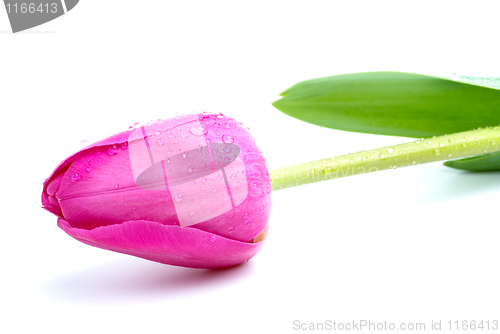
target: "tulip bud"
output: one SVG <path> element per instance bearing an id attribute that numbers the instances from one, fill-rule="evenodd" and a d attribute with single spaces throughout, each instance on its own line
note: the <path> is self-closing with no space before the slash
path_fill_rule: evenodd
<path id="1" fill-rule="evenodd" d="M 267 233 L 267 224 L 270 212 L 270 179 L 265 163 L 252 137 L 240 124 L 226 116 L 204 113 L 181 116 L 135 127 L 88 146 L 64 160 L 44 183 L 42 202 L 44 208 L 58 216 L 58 226 L 71 236 L 86 244 L 167 264 L 199 268 L 218 268 L 236 265 L 250 259 L 260 250 Z"/>

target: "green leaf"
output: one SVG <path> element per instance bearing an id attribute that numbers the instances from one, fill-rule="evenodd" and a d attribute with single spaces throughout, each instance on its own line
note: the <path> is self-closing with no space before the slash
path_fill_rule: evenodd
<path id="1" fill-rule="evenodd" d="M 493 153 L 488 153 L 483 155 L 457 160 L 453 160 L 445 162 L 444 161 L 444 165 L 450 167 L 463 170 L 474 171 L 500 171 L 500 152 Z"/>
<path id="2" fill-rule="evenodd" d="M 418 138 L 428 137 L 465 131 L 480 127 L 495 126 L 500 124 L 500 90 L 433 76 L 396 72 L 369 72 L 332 76 L 299 82 L 280 94 L 282 98 L 272 103 L 276 108 L 286 114 L 303 121 L 325 127 L 347 131 Z"/>
<path id="3" fill-rule="evenodd" d="M 481 127 L 496 126 L 500 124 L 500 83 L 496 78 L 479 78 L 456 77 L 452 80 L 445 78 L 401 72 L 368 72 L 325 77 L 299 82 L 281 93 L 282 98 L 273 102 L 274 106 L 285 114 L 306 122 L 325 127 L 341 130 L 366 133 L 421 138 L 461 132 Z M 491 170 L 500 169 L 500 162 L 497 155 L 485 155 L 446 163 L 450 167 L 472 170 Z"/>

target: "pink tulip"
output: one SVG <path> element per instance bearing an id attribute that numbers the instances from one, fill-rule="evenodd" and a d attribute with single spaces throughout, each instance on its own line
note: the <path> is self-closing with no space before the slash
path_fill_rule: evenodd
<path id="1" fill-rule="evenodd" d="M 261 248 L 267 233 L 267 224 L 270 212 L 270 178 L 263 158 L 252 137 L 240 124 L 225 116 L 204 113 L 183 116 L 139 126 L 92 144 L 64 160 L 44 183 L 42 198 L 43 207 L 58 217 L 58 226 L 74 238 L 86 244 L 167 264 L 199 268 L 217 268 L 237 265 L 253 257 Z"/>

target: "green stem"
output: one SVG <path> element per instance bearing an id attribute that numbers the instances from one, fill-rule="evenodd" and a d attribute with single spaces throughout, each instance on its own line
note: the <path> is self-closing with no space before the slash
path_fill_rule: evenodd
<path id="1" fill-rule="evenodd" d="M 273 191 L 305 184 L 372 172 L 409 166 L 438 161 L 461 158 L 500 151 L 500 126 L 491 128 L 480 129 L 427 139 L 418 140 L 413 142 L 391 146 L 333 157 L 273 170 L 270 171 Z"/>

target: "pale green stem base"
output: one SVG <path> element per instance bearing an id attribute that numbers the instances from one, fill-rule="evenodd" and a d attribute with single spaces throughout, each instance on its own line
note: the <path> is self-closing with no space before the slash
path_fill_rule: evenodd
<path id="1" fill-rule="evenodd" d="M 273 191 L 305 184 L 372 172 L 421 164 L 431 162 L 461 158 L 500 151 L 500 126 L 491 128 L 479 129 L 465 132 L 419 140 L 413 142 L 385 147 L 377 149 L 328 158 L 278 169 L 270 171 Z"/>

